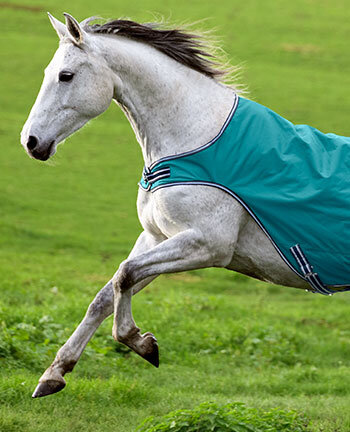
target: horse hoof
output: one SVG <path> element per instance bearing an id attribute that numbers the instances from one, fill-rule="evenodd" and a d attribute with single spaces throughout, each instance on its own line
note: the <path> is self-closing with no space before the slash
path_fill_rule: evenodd
<path id="1" fill-rule="evenodd" d="M 143 337 L 147 336 L 146 337 L 148 344 L 148 348 L 146 353 L 140 355 L 143 357 L 143 358 L 157 368 L 159 367 L 159 352 L 157 340 L 152 333 L 146 333 Z"/>
<path id="2" fill-rule="evenodd" d="M 35 398 L 47 396 L 58 392 L 64 388 L 66 384 L 64 381 L 48 380 L 47 381 L 39 382 L 39 383 L 34 391 L 31 398 Z"/>
<path id="3" fill-rule="evenodd" d="M 159 367 L 159 353 L 158 346 L 155 346 L 155 348 L 153 352 L 148 354 L 143 355 L 142 357 L 147 361 L 157 368 Z"/>

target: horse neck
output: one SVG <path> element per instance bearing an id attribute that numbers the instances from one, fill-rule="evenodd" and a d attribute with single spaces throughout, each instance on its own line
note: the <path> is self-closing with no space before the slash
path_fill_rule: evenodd
<path id="1" fill-rule="evenodd" d="M 128 39 L 120 37 L 103 37 L 104 41 L 103 45 L 104 49 L 113 50 L 108 55 L 108 60 L 116 81 L 116 91 L 114 97 L 130 121 L 142 150 L 146 166 L 163 157 L 191 150 L 207 142 L 217 134 L 229 113 L 233 103 L 233 91 L 227 87 L 206 76 L 179 63 L 150 46 Z"/>

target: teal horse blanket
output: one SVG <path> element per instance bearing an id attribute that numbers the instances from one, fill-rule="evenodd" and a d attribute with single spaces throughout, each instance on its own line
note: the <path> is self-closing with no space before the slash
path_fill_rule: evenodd
<path id="1" fill-rule="evenodd" d="M 230 114 L 218 135 L 208 143 L 192 151 L 160 159 L 144 170 L 140 185 L 143 189 L 153 192 L 161 188 L 187 184 L 212 186 L 226 191 L 243 205 L 268 236 L 283 259 L 295 273 L 310 283 L 312 291 L 327 294 L 350 289 L 350 138 L 325 133 L 306 125 L 295 125 L 264 106 L 236 95 L 234 105 Z"/>

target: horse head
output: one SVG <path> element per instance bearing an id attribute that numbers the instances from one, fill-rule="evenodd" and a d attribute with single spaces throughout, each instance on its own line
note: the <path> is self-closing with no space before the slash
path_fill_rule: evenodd
<path id="1" fill-rule="evenodd" d="M 45 70 L 45 76 L 39 93 L 21 133 L 21 142 L 30 157 L 44 161 L 50 158 L 56 151 L 57 145 L 73 133 L 79 129 L 91 119 L 99 115 L 107 109 L 113 97 L 114 86 L 112 74 L 102 57 L 95 54 L 92 38 L 74 18 L 68 14 L 64 14 L 66 23 L 62 23 L 49 14 L 49 18 L 60 39 L 59 47 L 51 61 Z"/>

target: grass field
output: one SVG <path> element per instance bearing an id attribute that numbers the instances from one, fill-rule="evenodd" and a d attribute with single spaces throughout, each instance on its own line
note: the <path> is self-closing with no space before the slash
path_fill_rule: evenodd
<path id="1" fill-rule="evenodd" d="M 67 376 L 67 386 L 64 391 L 48 398 L 32 400 L 31 394 L 41 374 L 81 319 L 95 294 L 114 273 L 120 261 L 124 259 L 141 229 L 137 219 L 135 205 L 137 185 L 142 168 L 141 154 L 128 122 L 115 106 L 67 141 L 53 161 L 46 164 L 30 160 L 19 144 L 19 133 L 40 86 L 44 69 L 57 46 L 57 38 L 46 16 L 46 9 L 59 18 L 65 10 L 80 19 L 96 14 L 108 17 L 128 16 L 140 21 L 153 19 L 153 12 L 177 22 L 190 22 L 209 17 L 201 26 L 208 29 L 214 27 L 233 63 L 245 63 L 241 81 L 249 86 L 252 97 L 295 122 L 310 124 L 323 130 L 350 136 L 350 44 L 350 9 L 346 0 L 264 0 L 223 0 L 214 4 L 210 1 L 154 0 L 127 2 L 79 0 L 74 1 L 12 0 L 0 3 L 1 30 L 0 135 L 1 144 L 0 189 L 0 431 L 66 432 L 91 431 L 132 431 L 148 415 L 158 416 L 178 408 L 191 408 L 203 401 L 222 403 L 239 400 L 253 407 L 294 409 L 308 416 L 313 431 L 350 432 L 350 294 L 341 294 L 328 298 L 266 284 L 223 270 L 212 269 L 160 277 L 133 300 L 134 317 L 142 329 L 154 332 L 159 341 L 161 367 L 157 370 L 111 339 L 111 318 L 105 322 L 89 345 L 72 374 Z"/>

